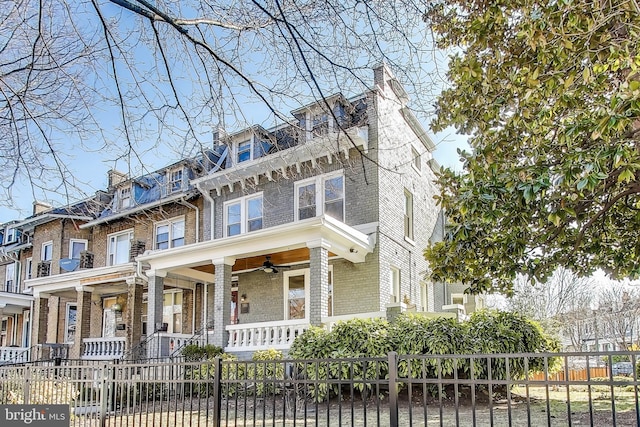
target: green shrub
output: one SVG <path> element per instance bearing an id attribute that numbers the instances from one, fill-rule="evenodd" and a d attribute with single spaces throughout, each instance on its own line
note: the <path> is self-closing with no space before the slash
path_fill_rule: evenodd
<path id="1" fill-rule="evenodd" d="M 185 346 L 181 351 L 181 353 L 184 357 L 186 361 L 196 361 L 209 360 L 214 358 L 223 354 L 223 348 L 209 344 L 202 346 L 195 344 L 191 344 Z"/>
<path id="2" fill-rule="evenodd" d="M 352 363 L 340 363 L 332 360 L 343 358 L 386 357 L 391 350 L 401 355 L 425 355 L 521 353 L 554 352 L 558 350 L 558 342 L 543 332 L 540 325 L 517 313 L 494 311 L 483 311 L 474 314 L 468 322 L 460 323 L 450 318 L 428 318 L 417 313 L 405 313 L 398 316 L 391 325 L 385 319 L 356 319 L 337 323 L 331 332 L 318 328 L 311 328 L 294 341 L 289 354 L 292 359 L 321 359 L 320 361 L 299 363 L 296 367 L 297 372 L 302 378 L 310 380 L 309 395 L 317 400 L 323 400 L 340 391 L 338 385 L 325 383 L 313 384 L 314 380 L 354 380 L 359 391 L 368 391 L 372 380 L 385 378 L 388 374 L 387 362 L 366 362 L 357 360 Z M 470 359 L 466 358 L 401 358 L 398 367 L 398 375 L 402 377 L 424 378 L 449 377 L 468 378 L 471 373 Z M 515 379 L 525 377 L 525 358 L 510 358 L 509 363 L 509 377 Z M 506 379 L 507 367 L 504 357 L 491 360 L 491 375 L 493 379 Z M 488 378 L 488 362 L 486 358 L 474 360 L 473 374 L 476 379 Z M 544 358 L 528 357 L 526 365 L 529 371 L 541 371 L 544 367 Z M 548 360 L 550 369 L 560 361 Z"/>
<path id="3" fill-rule="evenodd" d="M 283 388 L 285 375 L 285 367 L 282 352 L 270 348 L 269 350 L 257 351 L 253 354 L 252 361 L 255 362 L 248 365 L 247 374 L 247 379 L 255 382 L 255 388 L 253 391 L 257 397 L 262 397 L 280 394 Z"/>
<path id="4" fill-rule="evenodd" d="M 468 343 L 467 354 L 525 353 L 548 352 L 555 352 L 559 350 L 559 345 L 557 341 L 546 334 L 538 323 L 518 313 L 489 310 L 473 313 L 468 323 Z M 525 377 L 525 358 L 509 358 L 509 377 L 517 379 Z M 502 357 L 491 361 L 492 379 L 507 379 L 506 359 Z M 487 360 L 479 360 L 474 365 L 474 378 L 488 378 Z M 531 357 L 527 359 L 529 372 L 538 372 L 544 370 L 544 358 Z M 554 359 L 546 361 L 552 369 L 558 362 Z"/>

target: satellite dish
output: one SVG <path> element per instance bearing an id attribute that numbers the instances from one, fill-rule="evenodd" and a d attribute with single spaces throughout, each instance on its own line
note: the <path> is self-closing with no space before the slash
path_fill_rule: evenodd
<path id="1" fill-rule="evenodd" d="M 80 263 L 80 259 L 73 259 L 67 258 L 65 259 L 60 259 L 59 262 L 59 267 L 63 270 L 69 272 L 74 271 L 78 269 Z"/>

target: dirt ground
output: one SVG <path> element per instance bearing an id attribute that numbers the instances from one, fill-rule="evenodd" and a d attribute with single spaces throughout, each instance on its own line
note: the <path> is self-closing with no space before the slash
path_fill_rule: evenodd
<path id="1" fill-rule="evenodd" d="M 468 399 L 462 399 L 457 402 L 450 400 L 428 400 L 414 396 L 410 402 L 406 395 L 398 400 L 398 418 L 400 426 L 515 426 L 598 426 L 638 426 L 636 410 L 617 411 L 614 419 L 612 411 L 597 410 L 591 414 L 581 408 L 568 414 L 565 405 L 550 405 L 548 409 L 546 401 L 530 398 L 528 406 L 526 398 L 513 395 L 510 401 L 505 400 L 489 403 L 486 399 L 478 398 L 474 403 Z M 367 400 L 366 405 L 359 397 L 343 396 L 323 403 L 300 401 L 294 406 L 294 401 L 286 399 L 259 399 L 255 398 L 222 400 L 222 426 L 359 426 L 391 426 L 388 398 Z M 105 425 L 114 427 L 135 426 L 214 426 L 212 400 L 189 399 L 162 403 L 153 402 L 128 409 L 129 415 L 124 411 L 111 412 L 105 419 Z M 76 416 L 70 425 L 80 427 L 101 426 L 99 416 L 95 413 L 92 417 Z"/>

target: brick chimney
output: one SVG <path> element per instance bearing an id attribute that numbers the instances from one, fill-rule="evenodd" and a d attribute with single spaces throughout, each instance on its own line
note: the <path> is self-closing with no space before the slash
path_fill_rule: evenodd
<path id="1" fill-rule="evenodd" d="M 123 173 L 114 169 L 112 169 L 107 172 L 108 176 L 108 188 L 111 189 L 127 179 L 127 174 Z"/>
<path id="2" fill-rule="evenodd" d="M 52 208 L 52 205 L 49 204 L 41 201 L 34 201 L 33 204 L 33 215 L 36 215 L 46 211 Z"/>

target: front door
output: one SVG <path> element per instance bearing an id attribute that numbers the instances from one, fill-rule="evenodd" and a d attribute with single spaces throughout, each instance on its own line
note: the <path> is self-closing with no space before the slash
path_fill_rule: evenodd
<path id="1" fill-rule="evenodd" d="M 308 310 L 309 290 L 310 274 L 309 269 L 299 269 L 301 270 L 288 271 L 284 272 L 284 293 L 285 299 L 284 316 L 286 320 L 301 319 L 308 319 Z"/>

